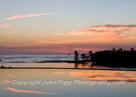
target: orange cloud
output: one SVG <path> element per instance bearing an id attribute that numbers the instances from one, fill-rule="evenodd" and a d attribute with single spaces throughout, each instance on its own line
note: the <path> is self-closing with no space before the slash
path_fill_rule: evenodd
<path id="1" fill-rule="evenodd" d="M 120 35 L 121 33 L 125 32 L 129 33 L 133 33 L 133 29 L 136 29 L 136 25 L 102 25 L 100 26 L 94 26 L 85 28 L 82 30 L 75 30 L 71 32 L 65 33 L 66 34 L 62 33 L 55 33 L 52 35 L 65 35 L 80 36 L 104 36 L 108 34 Z"/>
<path id="2" fill-rule="evenodd" d="M 25 90 L 20 90 L 8 87 L 9 88 L 5 88 L 5 90 L 8 90 L 13 92 L 24 93 L 30 93 L 43 94 L 51 94 L 56 95 L 56 93 L 52 93 L 44 92 L 35 91 Z"/>
<path id="3" fill-rule="evenodd" d="M 0 84 L 9 84 L 11 82 L 8 80 L 3 80 L 5 81 L 0 81 Z"/>
<path id="4" fill-rule="evenodd" d="M 136 27 L 136 25 L 109 25 L 111 26 L 107 25 L 102 25 L 104 26 L 94 26 L 86 28 L 80 30 L 76 30 L 71 32 L 65 33 L 65 35 L 75 36 L 76 38 L 76 36 L 80 37 L 78 36 L 82 37 L 82 38 L 81 42 L 79 39 L 72 40 L 74 39 L 69 40 L 69 42 L 71 41 L 75 41 L 72 43 L 78 43 L 76 42 L 77 40 L 79 44 L 79 42 L 82 43 L 80 42 L 89 43 L 112 43 L 121 42 L 119 43 L 123 42 L 121 43 L 131 40 L 135 39 L 135 36 L 134 31 Z M 66 43 L 66 39 L 65 39 L 62 41 Z"/>
<path id="5" fill-rule="evenodd" d="M 66 35 L 76 36 L 87 37 L 89 36 L 91 39 L 88 41 L 96 42 L 97 42 L 97 41 L 106 43 L 107 42 L 114 42 L 125 41 L 122 39 L 131 39 L 127 37 L 129 37 L 133 38 L 134 37 L 131 37 L 135 35 L 133 34 L 135 29 L 136 29 L 136 25 L 102 25 L 100 26 L 93 26 L 85 28 L 81 30 L 77 30 L 67 33 Z M 87 39 L 86 37 L 85 40 Z M 130 35 L 127 35 L 128 34 Z"/>
<path id="6" fill-rule="evenodd" d="M 10 24 L 2 24 L 4 25 L 0 25 L 0 27 L 5 28 L 9 28 L 10 26 Z"/>
<path id="7" fill-rule="evenodd" d="M 84 43 L 84 42 L 88 43 L 89 41 L 87 39 L 77 38 L 75 39 L 67 39 L 54 41 L 38 41 L 37 44 L 68 44 L 73 43 L 71 44 L 76 43 Z M 93 39 L 92 38 L 92 40 L 93 40 Z"/>
<path id="8" fill-rule="evenodd" d="M 66 42 L 58 41 L 38 41 L 37 44 L 62 44 Z"/>
<path id="9" fill-rule="evenodd" d="M 81 30 L 77 31 L 75 31 L 69 32 L 69 35 L 78 36 L 105 36 L 107 34 L 113 34 L 113 33 L 117 35 L 120 35 L 124 30 L 119 31 L 109 30 L 97 30 L 93 29 L 89 30 L 86 29 L 84 30 L 79 31 Z M 128 31 L 127 30 L 127 32 L 128 32 Z M 105 33 L 105 34 L 104 35 L 104 33 Z"/>
<path id="10" fill-rule="evenodd" d="M 50 45 L 65 44 L 74 44 L 89 43 L 111 43 L 122 42 L 128 39 L 130 39 L 130 38 L 123 36 L 117 37 L 118 33 L 115 33 L 111 35 L 106 35 L 98 36 L 98 33 L 96 37 L 96 33 L 95 35 L 93 34 L 92 36 L 94 37 L 87 37 L 83 38 L 85 37 L 81 38 L 67 39 L 58 39 L 57 41 L 53 40 L 55 41 L 43 41 L 45 40 L 36 42 L 37 45 L 44 45 L 42 44 Z M 131 37 L 131 39 L 135 39 L 135 37 Z"/>
<path id="11" fill-rule="evenodd" d="M 33 14 L 23 15 L 19 15 L 13 16 L 6 18 L 3 19 L 5 20 L 12 20 L 20 18 L 24 18 L 33 17 L 45 15 L 54 15 L 58 13 L 41 13 L 39 14 Z"/>

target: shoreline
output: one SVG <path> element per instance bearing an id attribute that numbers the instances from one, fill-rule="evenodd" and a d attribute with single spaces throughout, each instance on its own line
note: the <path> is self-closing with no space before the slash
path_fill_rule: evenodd
<path id="1" fill-rule="evenodd" d="M 64 68 L 50 67 L 14 67 L 10 68 L 6 67 L 7 68 L 0 68 L 1 69 L 66 69 L 70 70 L 68 69 L 81 70 L 105 70 L 118 71 L 136 71 L 136 69 L 116 69 L 118 68 L 112 69 L 98 69 L 84 68 Z"/>

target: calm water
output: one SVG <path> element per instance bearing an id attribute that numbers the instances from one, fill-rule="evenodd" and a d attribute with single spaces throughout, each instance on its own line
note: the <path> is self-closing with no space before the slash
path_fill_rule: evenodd
<path id="1" fill-rule="evenodd" d="M 35 55 L 33 54 L 31 55 L 0 55 L 0 59 L 2 60 L 2 63 L 35 63 L 36 61 L 39 62 L 45 60 L 73 60 L 74 59 L 74 55 L 72 54 L 39 54 Z"/>
<path id="2" fill-rule="evenodd" d="M 136 71 L 124 71 L 94 70 L 80 70 L 54 69 L 24 69 L 0 69 L 0 97 L 135 97 L 136 93 L 135 91 L 136 89 Z M 75 67 L 75 64 L 59 63 L 35 63 L 35 61 L 50 60 L 73 60 L 73 55 L 60 55 L 56 54 L 56 56 L 51 54 L 49 55 L 4 55 L 0 56 L 2 61 L 0 64 L 6 66 L 30 66 L 57 67 Z M 79 64 L 78 67 L 82 67 L 87 68 L 90 66 L 86 64 Z M 22 81 L 22 82 L 26 82 L 29 83 L 25 85 L 23 84 L 18 84 Z M 36 81 L 41 82 L 36 84 Z M 109 85 L 106 83 L 110 82 L 110 84 Z M 119 81 L 116 84 L 115 81 Z"/>
<path id="3" fill-rule="evenodd" d="M 73 65 L 69 64 L 70 65 L 65 64 L 61 64 L 55 63 L 57 64 L 51 63 L 37 63 L 35 62 L 39 62 L 47 60 L 72 60 L 74 59 L 74 55 L 73 54 L 67 55 L 69 54 L 46 54 L 42 55 L 44 54 L 40 54 L 38 55 L 0 55 L 0 60 L 1 58 L 2 62 L 0 62 L 0 65 L 8 66 L 19 67 L 73 67 Z"/>
<path id="4" fill-rule="evenodd" d="M 92 70 L 94 71 L 90 70 L 64 70 L 62 69 L 60 70 L 36 69 L 27 70 L 23 69 L 17 70 L 13 69 L 7 70 L 8 69 L 3 69 L 1 70 L 0 71 L 0 97 L 135 97 L 136 93 L 135 91 L 136 89 L 136 72 L 124 71 L 104 71 L 96 70 L 98 71 Z M 84 81 L 86 80 L 91 81 L 93 80 L 98 81 L 96 82 L 103 80 L 101 79 L 113 81 L 113 80 L 119 80 L 124 80 L 126 81 L 125 84 L 112 84 L 108 86 L 105 84 L 93 84 L 95 85 L 88 84 L 70 84 L 69 86 L 63 83 L 57 84 L 40 84 L 34 85 L 28 84 L 24 86 L 23 85 L 13 84 L 11 83 L 15 80 L 22 81 L 29 81 L 40 80 L 44 81 L 45 80 L 49 81 L 50 80 L 58 82 L 58 80 L 68 81 L 72 81 L 74 82 L 76 80 Z M 46 94 L 46 93 L 50 93 L 51 94 Z"/>

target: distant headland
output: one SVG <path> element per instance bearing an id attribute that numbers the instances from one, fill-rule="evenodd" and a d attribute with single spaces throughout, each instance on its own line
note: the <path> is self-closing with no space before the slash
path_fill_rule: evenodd
<path id="1" fill-rule="evenodd" d="M 93 51 L 89 51 L 89 53 L 87 54 L 79 54 L 78 51 L 76 51 L 74 52 L 75 56 L 75 61 L 77 61 L 77 62 L 81 60 L 84 61 L 88 62 L 92 62 L 92 65 L 102 66 L 115 67 L 119 67 L 132 68 L 136 68 L 136 50 L 135 52 L 134 48 L 132 48 L 129 50 L 124 50 L 121 48 L 116 50 L 114 47 L 112 50 L 108 50 L 100 51 L 93 53 L 91 52 Z M 80 59 L 79 60 L 79 55 L 80 55 Z"/>

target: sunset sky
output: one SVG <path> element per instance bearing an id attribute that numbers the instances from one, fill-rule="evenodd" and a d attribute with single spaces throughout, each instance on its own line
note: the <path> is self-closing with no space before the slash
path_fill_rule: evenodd
<path id="1" fill-rule="evenodd" d="M 135 13 L 136 7 L 136 0 L 0 0 L 0 54 L 19 54 L 56 53 L 71 53 L 75 50 L 82 52 L 87 52 L 90 50 L 96 51 L 100 50 L 116 48 L 121 48 L 128 49 L 132 47 L 136 48 L 136 11 Z"/>

